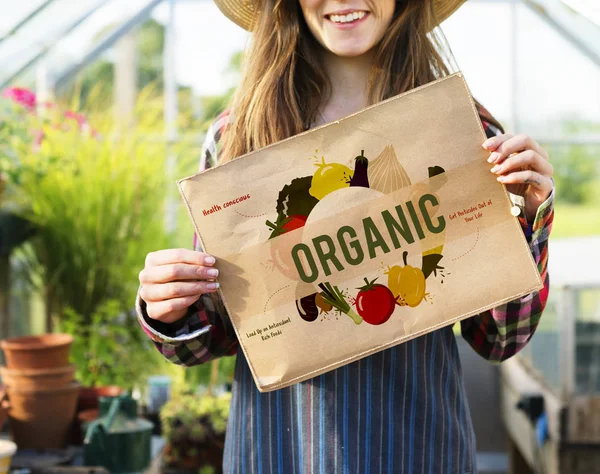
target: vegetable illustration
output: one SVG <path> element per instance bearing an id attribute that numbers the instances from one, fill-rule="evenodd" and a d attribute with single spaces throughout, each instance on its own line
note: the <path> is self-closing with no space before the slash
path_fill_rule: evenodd
<path id="1" fill-rule="evenodd" d="M 380 325 L 386 322 L 394 312 L 396 303 L 396 299 L 388 287 L 380 284 L 375 284 L 376 279 L 370 282 L 365 277 L 365 286 L 361 287 L 356 299 L 356 306 L 358 314 L 362 317 L 365 322 L 374 325 Z"/>
<path id="2" fill-rule="evenodd" d="M 306 224 L 307 216 L 299 215 L 296 214 L 288 217 L 287 221 L 283 226 L 283 232 L 287 232 L 298 229 L 302 227 Z"/>
<path id="3" fill-rule="evenodd" d="M 296 215 L 304 216 L 308 216 L 314 207 L 319 201 L 309 193 L 313 178 L 311 175 L 306 177 L 293 179 L 290 184 L 284 186 L 280 192 L 278 197 L 276 209 L 278 216 L 288 217 Z"/>
<path id="4" fill-rule="evenodd" d="M 330 303 L 326 302 L 321 293 L 317 293 L 316 295 L 315 302 L 321 313 L 327 313 L 333 309 L 333 307 Z"/>
<path id="5" fill-rule="evenodd" d="M 283 275 L 292 280 L 297 279 L 298 275 L 291 255 L 291 251 L 295 243 L 289 239 L 275 239 L 285 233 L 302 227 L 306 221 L 303 216 L 282 217 L 281 214 L 274 223 L 267 220 L 266 224 L 272 231 L 269 238 L 270 246 L 271 262 Z"/>
<path id="6" fill-rule="evenodd" d="M 335 163 L 327 164 L 323 158 L 321 163 L 315 165 L 319 168 L 312 179 L 312 184 L 309 191 L 310 195 L 319 200 L 323 199 L 327 195 L 339 189 L 350 187 L 350 182 L 353 176 L 353 171 L 345 165 Z"/>
<path id="7" fill-rule="evenodd" d="M 428 175 L 430 179 L 436 176 L 441 175 L 445 173 L 445 169 L 440 166 L 436 166 L 428 167 Z M 445 175 L 441 178 L 437 178 L 435 186 L 431 186 L 433 191 L 438 191 L 442 186 L 446 184 L 447 180 L 447 176 Z"/>
<path id="8" fill-rule="evenodd" d="M 422 262 L 422 270 L 426 280 L 432 273 L 437 276 L 437 270 L 442 270 L 445 268 L 438 265 L 443 257 L 442 254 L 444 247 L 443 243 L 436 247 L 426 250 L 422 253 L 423 257 Z M 436 165 L 437 166 L 428 167 L 428 175 L 430 179 L 436 176 L 445 175 L 440 178 L 436 179 L 435 184 L 430 187 L 434 191 L 438 190 L 447 183 L 447 178 L 445 174 L 445 169 Z M 441 235 L 445 237 L 445 232 Z"/>
<path id="9" fill-rule="evenodd" d="M 272 229 L 270 239 L 291 231 L 304 227 L 306 223 L 307 217 L 300 215 L 293 215 L 282 219 L 280 215 L 274 224 L 270 220 L 265 221 L 267 226 Z"/>
<path id="10" fill-rule="evenodd" d="M 381 154 L 376 158 L 369 161 L 368 176 L 370 187 L 385 194 L 389 194 L 402 188 L 411 185 L 411 181 L 407 173 L 399 161 L 395 153 L 394 149 L 391 145 L 385 147 Z"/>
<path id="11" fill-rule="evenodd" d="M 354 174 L 350 182 L 350 187 L 362 187 L 369 188 L 368 169 L 369 161 L 364 155 L 364 150 L 361 150 L 361 154 L 355 158 L 355 167 Z"/>
<path id="12" fill-rule="evenodd" d="M 333 286 L 327 282 L 325 283 L 320 283 L 319 286 L 322 290 L 321 295 L 325 301 L 341 312 L 349 316 L 357 325 L 361 324 L 363 320 L 351 307 L 346 300 L 343 294 L 337 286 Z"/>
<path id="13" fill-rule="evenodd" d="M 394 296 L 398 301 L 398 305 L 407 305 L 411 307 L 415 307 L 419 305 L 425 296 L 426 283 L 424 274 L 422 270 L 411 266 L 407 264 L 408 251 L 403 252 L 404 267 L 396 266 L 390 267 L 386 273 L 388 276 L 388 286 Z"/>
<path id="14" fill-rule="evenodd" d="M 319 311 L 316 302 L 316 297 L 319 295 L 315 293 L 316 294 L 309 295 L 300 299 L 296 300 L 296 307 L 299 314 L 302 319 L 308 322 L 312 322 L 318 319 Z"/>
<path id="15" fill-rule="evenodd" d="M 422 264 L 422 271 L 425 278 L 427 279 L 432 273 L 437 277 L 437 271 L 444 270 L 444 267 L 439 266 L 439 263 L 443 257 L 440 253 L 432 253 L 435 251 L 441 252 L 441 249 L 437 248 L 438 249 L 433 249 L 428 253 L 423 253 Z"/>

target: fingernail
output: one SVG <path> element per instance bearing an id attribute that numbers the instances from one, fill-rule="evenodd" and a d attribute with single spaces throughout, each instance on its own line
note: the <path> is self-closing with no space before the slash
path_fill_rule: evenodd
<path id="1" fill-rule="evenodd" d="M 206 272 L 209 277 L 217 277 L 219 273 L 219 270 L 217 269 L 210 269 Z"/>
<path id="2" fill-rule="evenodd" d="M 498 158 L 498 154 L 495 152 L 493 152 L 488 159 L 489 164 L 490 163 L 494 163 L 496 162 Z"/>
<path id="3" fill-rule="evenodd" d="M 495 139 L 487 139 L 482 145 L 483 148 L 488 149 L 493 147 L 495 141 L 493 140 Z"/>
<path id="4" fill-rule="evenodd" d="M 220 285 L 219 284 L 218 282 L 212 282 L 207 284 L 207 288 L 210 290 L 214 290 L 218 289 Z"/>
<path id="5" fill-rule="evenodd" d="M 216 259 L 215 258 L 211 256 L 206 256 L 204 260 L 205 264 L 209 265 L 213 265 L 216 261 Z"/>
<path id="6" fill-rule="evenodd" d="M 505 181 L 506 178 L 503 176 L 499 176 L 498 178 L 497 176 L 497 181 L 501 182 L 501 183 Z"/>
<path id="7" fill-rule="evenodd" d="M 493 167 L 492 167 L 490 171 L 493 173 L 497 173 L 500 169 L 500 166 L 496 165 Z"/>

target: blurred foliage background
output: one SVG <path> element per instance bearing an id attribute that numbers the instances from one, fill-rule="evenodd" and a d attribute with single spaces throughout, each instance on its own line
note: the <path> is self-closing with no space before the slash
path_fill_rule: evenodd
<path id="1" fill-rule="evenodd" d="M 170 374 L 175 393 L 187 393 L 205 387 L 232 382 L 234 357 L 185 370 L 164 360 L 140 330 L 132 307 L 138 289 L 137 276 L 148 252 L 165 248 L 192 247 L 193 228 L 183 206 L 168 206 L 169 201 L 180 202 L 174 181 L 197 171 L 204 132 L 214 117 L 224 110 L 233 92 L 192 100 L 190 88 L 178 87 L 180 108 L 177 120 L 178 128 L 196 133 L 183 134 L 174 144 L 165 140 L 163 64 L 164 27 L 154 20 L 148 20 L 138 30 L 139 56 L 138 82 L 140 89 L 132 116 L 116 120 L 112 104 L 114 64 L 107 60 L 99 60 L 82 72 L 70 86 L 61 90 L 52 103 L 26 106 L 19 90 L 0 99 L 0 207 L 2 213 L 21 218 L 33 229 L 33 237 L 11 250 L 14 269 L 13 279 L 20 282 L 12 291 L 21 296 L 17 311 L 34 315 L 31 320 L 12 318 L 11 334 L 58 329 L 76 335 L 72 355 L 78 369 L 78 379 L 91 386 L 116 384 L 126 388 L 144 390 L 147 377 L 153 374 Z M 231 58 L 230 72 L 234 74 L 240 69 L 240 53 Z M 176 229 L 168 230 L 166 212 L 175 212 Z"/>

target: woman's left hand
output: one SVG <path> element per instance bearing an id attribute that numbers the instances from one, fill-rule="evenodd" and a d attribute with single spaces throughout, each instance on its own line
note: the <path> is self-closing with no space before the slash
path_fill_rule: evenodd
<path id="1" fill-rule="evenodd" d="M 527 135 L 522 134 L 515 136 L 508 133 L 487 139 L 482 146 L 491 153 L 488 162 L 494 165 L 490 171 L 498 176 L 497 180 L 506 185 L 509 192 L 523 196 L 525 200 L 525 211 L 528 223 L 534 221 L 539 206 L 550 197 L 554 185 L 552 180 L 553 170 L 547 153 L 537 142 Z"/>

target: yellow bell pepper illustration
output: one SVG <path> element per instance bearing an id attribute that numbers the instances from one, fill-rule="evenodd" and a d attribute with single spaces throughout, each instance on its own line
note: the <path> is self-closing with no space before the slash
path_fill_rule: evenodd
<path id="1" fill-rule="evenodd" d="M 397 265 L 391 267 L 385 272 L 388 276 L 388 287 L 396 299 L 398 304 L 403 306 L 406 305 L 411 307 L 415 307 L 419 305 L 426 295 L 426 281 L 422 270 L 411 266 L 407 264 L 408 251 L 403 253 L 404 267 Z"/>

